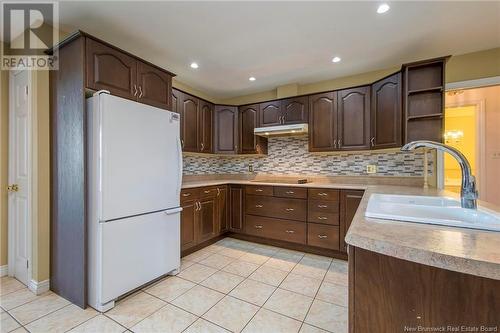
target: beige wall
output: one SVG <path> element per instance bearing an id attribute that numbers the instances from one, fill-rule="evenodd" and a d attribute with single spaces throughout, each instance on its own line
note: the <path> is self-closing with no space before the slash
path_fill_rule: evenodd
<path id="1" fill-rule="evenodd" d="M 480 199 L 499 205 L 500 205 L 500 158 L 493 158 L 494 153 L 500 154 L 500 131 L 498 130 L 500 123 L 500 86 L 488 87 L 464 90 L 461 94 L 454 95 L 446 94 L 446 105 L 453 105 L 473 103 L 479 101 L 484 101 L 485 111 L 485 130 L 484 134 L 485 138 L 485 171 L 484 175 L 478 174 L 484 178 L 482 183 L 486 186 L 480 190 Z"/>
<path id="2" fill-rule="evenodd" d="M 500 76 L 500 47 L 498 48 L 471 53 L 451 57 L 446 66 L 446 83 L 456 82 L 477 79 L 489 77 Z"/>
<path id="3" fill-rule="evenodd" d="M 8 263 L 8 255 L 7 251 L 8 247 L 8 227 L 7 204 L 7 192 L 6 188 L 8 184 L 8 102 L 9 104 L 8 95 L 8 78 L 9 76 L 7 71 L 1 71 L 0 74 L 0 131 L 0 266 L 7 265 Z"/>

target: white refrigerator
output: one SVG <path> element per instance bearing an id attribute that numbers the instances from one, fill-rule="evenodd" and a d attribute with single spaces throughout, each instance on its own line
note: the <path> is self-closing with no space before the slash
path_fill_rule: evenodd
<path id="1" fill-rule="evenodd" d="M 87 99 L 88 127 L 88 236 L 88 301 L 90 306 L 100 311 L 106 311 L 112 308 L 117 298 L 165 274 L 178 272 L 180 264 L 180 193 L 182 174 L 182 155 L 180 139 L 180 120 L 178 114 L 111 95 L 106 92 L 98 92 L 92 97 Z"/>

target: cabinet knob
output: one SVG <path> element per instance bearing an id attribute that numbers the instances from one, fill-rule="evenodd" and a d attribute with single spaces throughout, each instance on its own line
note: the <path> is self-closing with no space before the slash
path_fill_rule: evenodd
<path id="1" fill-rule="evenodd" d="M 296 232 L 293 230 L 286 230 L 286 233 L 292 234 Z"/>
<path id="2" fill-rule="evenodd" d="M 207 194 L 211 192 L 211 190 L 204 190 L 204 193 Z"/>
<path id="3" fill-rule="evenodd" d="M 375 145 L 374 140 L 375 142 L 375 137 L 372 137 L 370 140 L 371 146 L 374 147 Z"/>
<path id="4" fill-rule="evenodd" d="M 257 229 L 261 229 L 264 227 L 261 225 L 255 225 L 254 227 Z"/>
<path id="5" fill-rule="evenodd" d="M 323 205 L 321 204 L 316 207 L 321 208 L 326 208 L 329 206 L 325 205 Z"/>
<path id="6" fill-rule="evenodd" d="M 320 220 L 326 220 L 329 218 L 325 217 L 320 216 L 320 217 L 317 218 Z"/>
<path id="7" fill-rule="evenodd" d="M 263 192 L 263 189 L 255 189 L 255 192 Z"/>
<path id="8" fill-rule="evenodd" d="M 288 212 L 293 211 L 294 211 L 294 208 L 286 208 L 285 210 Z"/>
<path id="9" fill-rule="evenodd" d="M 338 141 L 338 148 L 341 148 L 342 142 L 342 141 L 340 138 Z"/>
<path id="10" fill-rule="evenodd" d="M 133 87 L 134 89 L 134 96 L 136 96 L 138 92 L 137 87 L 137 86 L 135 83 Z"/>
<path id="11" fill-rule="evenodd" d="M 254 206 L 257 208 L 262 208 L 263 206 L 264 205 L 258 204 Z"/>
<path id="12" fill-rule="evenodd" d="M 217 190 L 217 196 L 219 196 L 221 191 L 218 187 Z"/>
<path id="13" fill-rule="evenodd" d="M 318 235 L 318 238 L 323 239 L 327 238 L 327 235 Z"/>
<path id="14" fill-rule="evenodd" d="M 296 192 L 292 191 L 287 191 L 284 193 L 289 194 L 293 194 Z"/>
<path id="15" fill-rule="evenodd" d="M 181 139 L 181 145 L 183 149 L 185 145 L 184 146 L 184 141 L 185 140 Z"/>
<path id="16" fill-rule="evenodd" d="M 204 144 L 202 141 L 201 146 L 201 151 L 205 150 L 204 149 Z"/>
<path id="17" fill-rule="evenodd" d="M 187 197 L 191 195 L 191 193 L 183 193 L 182 195 L 183 197 Z"/>
<path id="18" fill-rule="evenodd" d="M 337 148 L 337 139 L 334 139 L 334 148 Z"/>
<path id="19" fill-rule="evenodd" d="M 317 194 L 320 196 L 327 196 L 328 194 L 324 192 L 321 192 Z"/>
<path id="20" fill-rule="evenodd" d="M 139 94 L 138 98 L 142 98 L 143 94 L 142 87 L 139 85 L 138 89 L 139 87 Z"/>

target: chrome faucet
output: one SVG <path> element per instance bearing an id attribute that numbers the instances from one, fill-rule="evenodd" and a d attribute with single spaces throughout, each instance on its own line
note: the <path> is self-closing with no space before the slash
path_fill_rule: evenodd
<path id="1" fill-rule="evenodd" d="M 401 151 L 408 151 L 423 147 L 432 148 L 448 153 L 456 159 L 460 166 L 462 171 L 461 194 L 461 208 L 476 209 L 477 205 L 476 201 L 478 197 L 478 193 L 476 189 L 476 183 L 475 178 L 472 174 L 470 165 L 466 157 L 461 152 L 454 148 L 437 142 L 431 141 L 422 140 L 418 141 L 415 141 L 408 143 L 401 148 Z"/>

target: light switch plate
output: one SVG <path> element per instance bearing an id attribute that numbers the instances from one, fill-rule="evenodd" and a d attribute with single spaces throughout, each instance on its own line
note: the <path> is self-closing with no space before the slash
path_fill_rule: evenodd
<path id="1" fill-rule="evenodd" d="M 373 174 L 377 173 L 377 166 L 375 165 L 367 165 L 366 170 L 367 173 L 369 174 Z"/>

